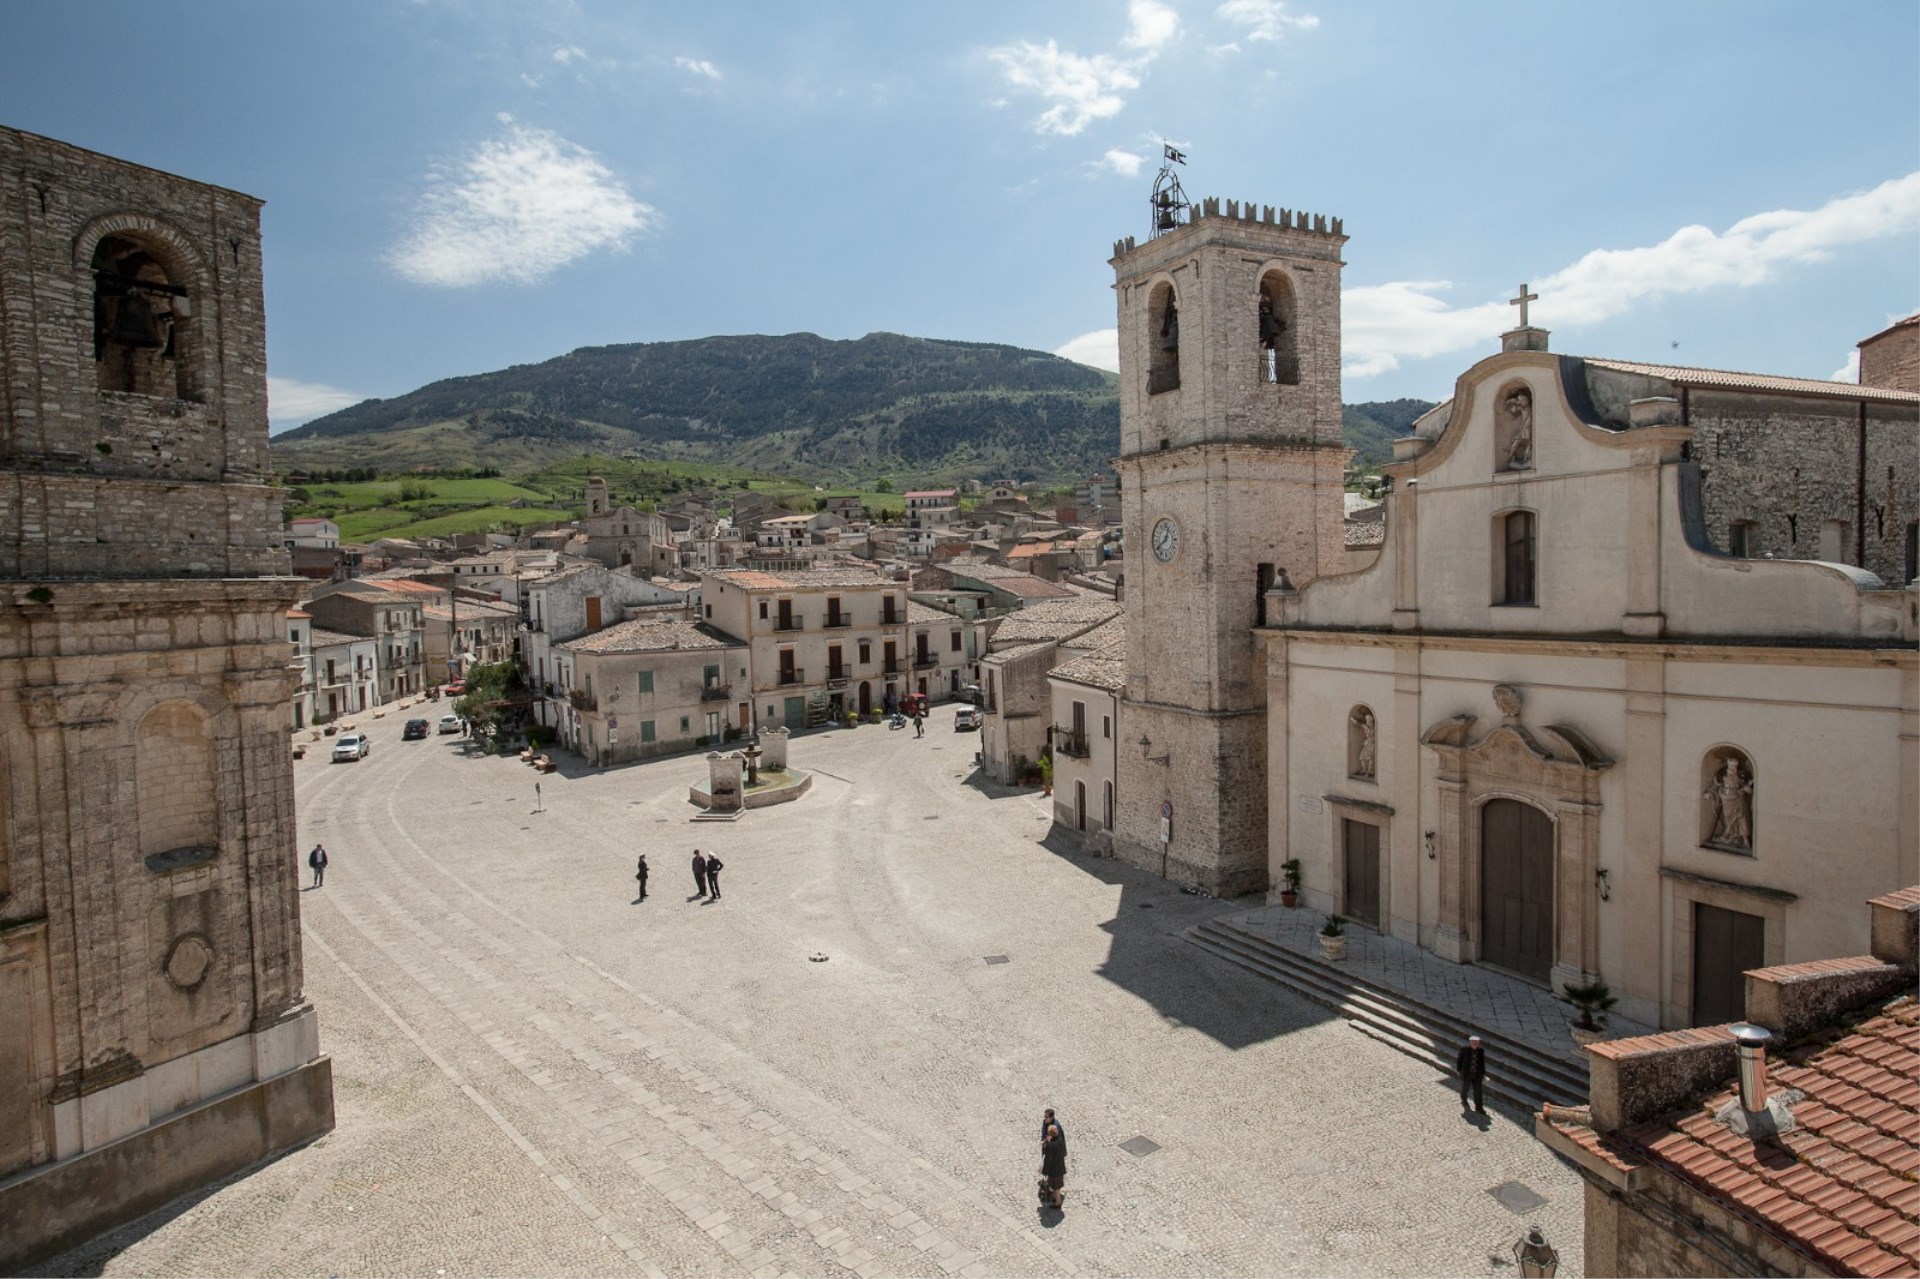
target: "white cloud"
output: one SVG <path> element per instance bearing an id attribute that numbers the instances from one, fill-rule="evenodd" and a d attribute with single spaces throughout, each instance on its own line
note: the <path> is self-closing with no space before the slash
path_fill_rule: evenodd
<path id="1" fill-rule="evenodd" d="M 1055 350 L 1053 354 L 1062 358 L 1114 372 L 1119 370 L 1117 329 L 1109 328 L 1087 333 L 1074 338 Z"/>
<path id="2" fill-rule="evenodd" d="M 279 426 L 291 426 L 357 404 L 368 397 L 327 385 L 269 375 L 267 380 L 269 405 L 268 415 L 270 423 Z"/>
<path id="3" fill-rule="evenodd" d="M 1721 234 L 1702 226 L 1683 227 L 1657 245 L 1617 250 L 1594 250 L 1563 269 L 1531 283 L 1542 299 L 1531 308 L 1542 327 L 1577 327 L 1610 319 L 1649 299 L 1726 287 L 1750 287 L 1770 281 L 1781 266 L 1818 262 L 1845 245 L 1920 231 L 1920 171 L 1866 191 L 1838 197 L 1815 210 L 1777 210 L 1744 217 Z M 1501 300 L 1455 310 L 1436 295 L 1451 287 L 1447 281 L 1405 281 L 1345 290 L 1342 321 L 1347 376 L 1364 377 L 1392 370 L 1404 359 L 1428 358 L 1474 347 L 1513 326 L 1515 312 Z"/>
<path id="4" fill-rule="evenodd" d="M 1830 375 L 1830 380 L 1841 382 L 1854 383 L 1859 382 L 1860 362 L 1860 354 L 1857 348 L 1850 352 L 1844 364 Z"/>
<path id="5" fill-rule="evenodd" d="M 1179 29 L 1179 18 L 1177 12 L 1156 0 L 1131 0 L 1129 7 L 1129 28 L 1122 41 L 1127 47 L 1140 49 L 1150 54 L 1157 53 L 1175 38 Z"/>
<path id="6" fill-rule="evenodd" d="M 1140 86 L 1143 71 L 1179 33 L 1178 13 L 1160 0 L 1129 0 L 1129 23 L 1120 43 L 1137 54 L 1131 58 L 1109 54 L 1085 55 L 1062 49 L 1052 38 L 1043 44 L 1021 41 L 988 50 L 989 57 L 999 66 L 1008 85 L 1053 103 L 1034 122 L 1035 131 L 1075 137 L 1093 122 L 1117 115 L 1125 107 L 1125 94 Z"/>
<path id="7" fill-rule="evenodd" d="M 1273 42 L 1281 41 L 1288 31 L 1305 31 L 1318 27 L 1319 17 L 1309 14 L 1295 15 L 1288 13 L 1285 0 L 1226 0 L 1215 11 L 1219 17 L 1242 28 L 1246 40 Z"/>
<path id="8" fill-rule="evenodd" d="M 428 286 L 459 287 L 501 280 L 533 284 L 572 261 L 598 250 L 623 248 L 631 237 L 651 226 L 655 210 L 633 199 L 615 176 L 592 153 L 548 131 L 523 126 L 503 116 L 504 131 L 451 170 L 433 174 L 410 229 L 388 255 L 389 265 L 404 278 Z"/>
<path id="9" fill-rule="evenodd" d="M 694 74 L 718 81 L 724 77 L 713 62 L 703 59 L 695 59 L 683 56 L 676 56 L 674 60 L 675 65 Z"/>
<path id="10" fill-rule="evenodd" d="M 563 65 L 567 64 L 577 59 L 584 59 L 586 55 L 584 50 L 576 46 L 567 46 L 554 49 L 552 53 L 552 60 Z"/>
<path id="11" fill-rule="evenodd" d="M 1143 167 L 1143 156 L 1117 148 L 1106 151 L 1099 163 L 1099 167 L 1119 176 L 1128 177 L 1137 176 Z"/>

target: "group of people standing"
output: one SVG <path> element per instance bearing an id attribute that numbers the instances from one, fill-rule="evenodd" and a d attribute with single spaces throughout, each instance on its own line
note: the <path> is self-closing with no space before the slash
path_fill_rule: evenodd
<path id="1" fill-rule="evenodd" d="M 716 901 L 721 898 L 719 879 L 724 864 L 717 854 L 708 855 L 697 849 L 693 852 L 691 866 L 697 892 L 691 900 L 708 899 Z M 638 888 L 636 903 L 646 901 L 650 869 L 646 854 L 641 852 L 638 857 L 635 877 Z"/>

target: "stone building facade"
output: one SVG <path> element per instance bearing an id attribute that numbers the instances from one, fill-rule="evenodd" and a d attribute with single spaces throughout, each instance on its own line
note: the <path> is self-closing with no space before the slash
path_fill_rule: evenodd
<path id="1" fill-rule="evenodd" d="M 1349 452 L 1341 439 L 1340 278 L 1345 237 L 1338 221 L 1208 199 L 1189 222 L 1142 244 L 1115 245 L 1122 417 L 1118 485 L 1141 500 L 1126 503 L 1124 525 L 1130 568 L 1124 598 L 1128 647 L 1124 711 L 1129 733 L 1143 739 L 1121 751 L 1113 841 L 1116 855 L 1222 896 L 1266 888 L 1265 688 L 1253 638 L 1267 587 L 1281 576 L 1297 584 L 1342 568 L 1342 480 Z"/>
<path id="2" fill-rule="evenodd" d="M 303 988 L 287 707 L 293 693 L 286 615 L 303 583 L 289 575 L 268 464 L 259 201 L 14 130 L 0 130 L 0 1270 L 15 1268 L 323 1132 L 333 1125 L 331 1074 Z"/>

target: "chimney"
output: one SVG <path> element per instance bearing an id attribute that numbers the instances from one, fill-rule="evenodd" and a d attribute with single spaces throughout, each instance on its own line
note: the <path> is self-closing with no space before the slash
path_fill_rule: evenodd
<path id="1" fill-rule="evenodd" d="M 1766 1066 L 1766 1052 L 1773 1036 L 1766 1028 L 1742 1022 L 1730 1028 L 1738 1047 L 1739 1098 L 1742 1109 L 1751 1116 L 1767 1112 L 1769 1102 Z"/>

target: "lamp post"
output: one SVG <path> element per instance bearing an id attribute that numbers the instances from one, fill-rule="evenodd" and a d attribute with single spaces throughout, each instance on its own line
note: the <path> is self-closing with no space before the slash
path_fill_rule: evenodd
<path id="1" fill-rule="evenodd" d="M 1538 1226 L 1529 1226 L 1526 1231 L 1513 1246 L 1512 1251 L 1523 1279 L 1552 1279 L 1557 1273 L 1559 1258 L 1557 1251 L 1551 1247 Z"/>

